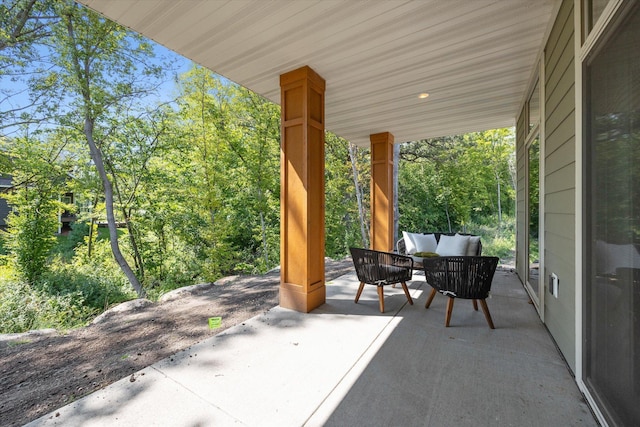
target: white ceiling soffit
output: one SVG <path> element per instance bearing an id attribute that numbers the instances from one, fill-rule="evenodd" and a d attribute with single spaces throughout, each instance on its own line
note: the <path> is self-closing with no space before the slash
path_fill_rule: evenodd
<path id="1" fill-rule="evenodd" d="M 393 133 L 396 143 L 502 127 L 513 126 L 556 4 L 556 0 L 427 0 L 394 1 L 319 0 L 81 0 L 83 4 L 206 67 L 276 102 L 280 102 L 279 75 L 307 64 L 326 80 L 325 109 L 327 129 L 359 145 L 369 146 L 369 135 L 381 132 Z M 422 91 L 430 93 L 427 99 L 417 98 Z"/>

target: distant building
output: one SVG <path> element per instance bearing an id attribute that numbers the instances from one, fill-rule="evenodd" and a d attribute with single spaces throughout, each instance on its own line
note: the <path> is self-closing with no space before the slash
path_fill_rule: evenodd
<path id="1" fill-rule="evenodd" d="M 5 198 L 0 197 L 0 228 L 4 230 L 7 226 L 6 220 L 11 209 L 7 202 Z M 0 193 L 4 193 L 7 189 L 11 187 L 11 177 L 0 177 Z"/>
<path id="2" fill-rule="evenodd" d="M 7 191 L 12 187 L 12 177 L 8 176 L 0 177 L 0 229 L 6 229 L 8 225 L 7 220 L 8 216 L 12 209 L 3 195 Z M 58 218 L 59 225 L 58 226 L 58 234 L 67 234 L 71 229 L 70 223 L 75 222 L 77 218 L 76 214 L 65 210 L 59 213 Z M 61 195 L 59 200 L 66 204 L 73 205 L 75 201 L 73 192 L 68 192 Z"/>

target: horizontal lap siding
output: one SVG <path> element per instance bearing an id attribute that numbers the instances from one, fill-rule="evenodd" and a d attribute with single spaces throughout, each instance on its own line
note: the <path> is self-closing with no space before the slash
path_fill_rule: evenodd
<path id="1" fill-rule="evenodd" d="M 550 131 L 547 127 L 546 135 L 550 140 L 545 146 L 547 157 L 554 155 L 558 149 L 565 146 L 572 141 L 575 136 L 575 112 L 573 110 L 569 113 L 559 122 L 555 128 Z M 567 96 L 573 96 L 574 91 L 572 89 Z"/>
<path id="2" fill-rule="evenodd" d="M 562 4 L 545 49 L 545 68 L 546 72 L 545 91 L 545 186 L 544 190 L 545 210 L 545 267 L 543 282 L 547 288 L 547 279 L 552 272 L 559 276 L 559 297 L 556 299 L 547 292 L 545 299 L 545 322 L 571 368 L 575 370 L 575 219 L 576 212 L 575 197 L 575 103 L 574 46 L 573 1 L 564 0 Z"/>
<path id="3" fill-rule="evenodd" d="M 546 156 L 545 171 L 547 179 L 553 180 L 547 184 L 545 190 L 549 193 L 553 192 L 555 188 L 566 189 L 575 189 L 575 176 L 570 174 L 575 168 L 575 162 L 567 163 L 567 159 L 575 157 L 575 148 L 572 141 L 561 146 L 552 153 Z M 563 178 L 559 181 L 555 180 L 559 178 Z"/>

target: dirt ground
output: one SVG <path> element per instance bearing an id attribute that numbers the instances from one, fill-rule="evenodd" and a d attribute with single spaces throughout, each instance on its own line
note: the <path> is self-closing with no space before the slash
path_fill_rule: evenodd
<path id="1" fill-rule="evenodd" d="M 173 294 L 164 301 L 153 303 L 143 300 L 127 303 L 109 311 L 89 326 L 64 333 L 49 331 L 16 335 L 0 335 L 0 426 L 20 426 L 114 382 L 175 353 L 266 311 L 278 304 L 279 271 L 259 276 L 226 277 L 215 284 L 199 285 Z M 353 262 L 349 258 L 339 261 L 326 260 L 326 281 L 330 280 L 353 270 Z M 208 318 L 217 316 L 222 318 L 221 327 L 209 329 Z"/>

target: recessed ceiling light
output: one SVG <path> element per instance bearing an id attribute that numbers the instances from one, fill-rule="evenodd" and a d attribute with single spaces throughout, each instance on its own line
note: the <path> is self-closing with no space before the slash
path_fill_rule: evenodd
<path id="1" fill-rule="evenodd" d="M 419 99 L 425 99 L 430 95 L 427 93 L 420 93 L 418 96 Z"/>

